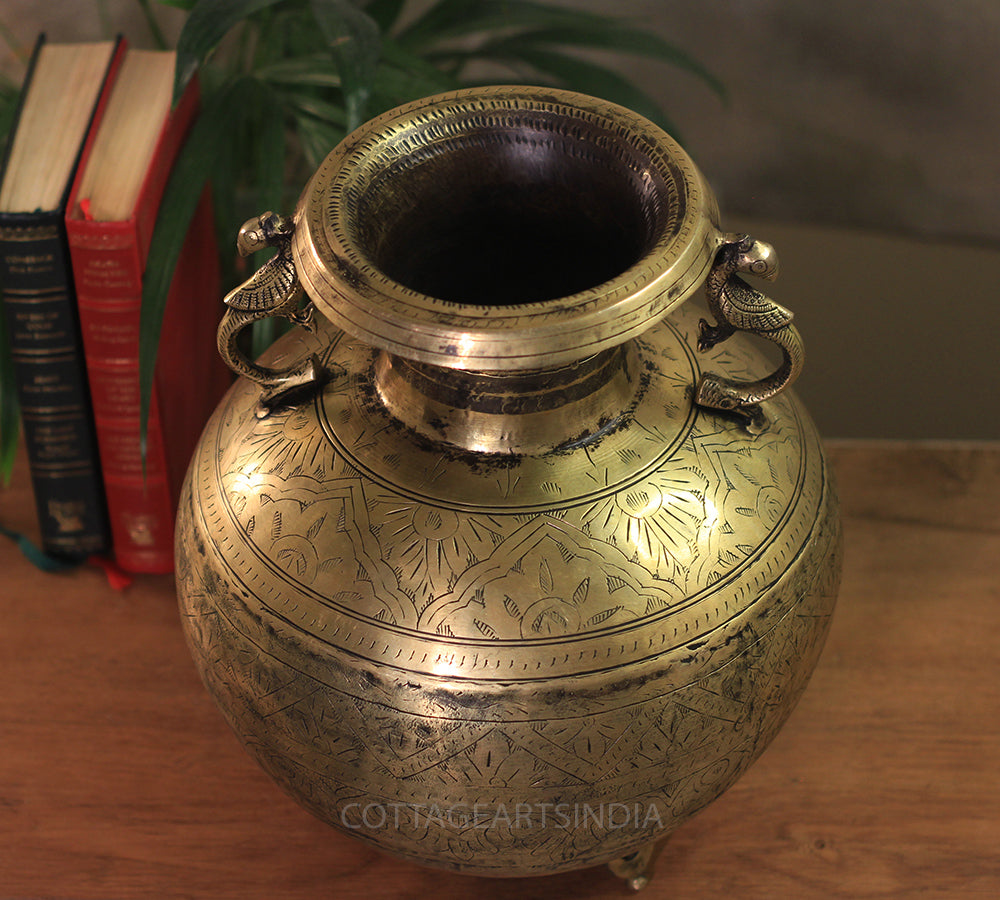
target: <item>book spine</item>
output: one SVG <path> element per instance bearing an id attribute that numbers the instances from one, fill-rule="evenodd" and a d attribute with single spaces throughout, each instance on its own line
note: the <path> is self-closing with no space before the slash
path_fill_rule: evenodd
<path id="1" fill-rule="evenodd" d="M 0 224 L 0 276 L 24 432 L 37 508 L 43 548 L 54 555 L 80 557 L 108 550 L 108 530 L 101 478 L 65 234 L 58 218 L 4 216 Z"/>
<path id="2" fill-rule="evenodd" d="M 70 236 L 77 290 L 77 300 L 101 458 L 116 562 L 126 571 L 153 573 L 173 570 L 173 510 L 157 401 L 154 395 L 148 428 L 145 465 L 140 437 L 140 398 L 138 372 L 139 325 L 142 289 L 142 264 L 134 223 L 89 223 L 71 226 Z"/>
<path id="3" fill-rule="evenodd" d="M 204 193 L 174 273 L 160 334 L 159 355 L 147 430 L 145 465 L 140 441 L 139 336 L 144 272 L 156 216 L 170 172 L 197 111 L 198 87 L 193 81 L 164 126 L 135 208 L 129 219 L 116 222 L 90 221 L 81 215 L 80 172 L 71 192 L 66 217 L 88 373 L 90 380 L 116 560 L 122 568 L 132 572 L 170 572 L 173 567 L 173 521 L 182 478 L 199 433 L 226 384 L 216 374 L 224 371 L 214 345 L 220 294 L 217 252 L 212 226 L 213 218 L 208 191 Z"/>

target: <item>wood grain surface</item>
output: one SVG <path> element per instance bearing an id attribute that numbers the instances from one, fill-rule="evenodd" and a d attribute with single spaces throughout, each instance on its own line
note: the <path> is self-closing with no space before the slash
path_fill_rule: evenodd
<path id="1" fill-rule="evenodd" d="M 1000 446 L 848 443 L 830 446 L 842 493 L 846 535 L 846 565 L 840 601 L 823 657 L 803 700 L 773 744 L 735 787 L 676 833 L 664 848 L 644 898 L 936 898 L 1000 894 Z M 602 868 L 536 879 L 480 879 L 424 869 L 386 857 L 315 820 L 274 787 L 238 745 L 198 680 L 181 635 L 171 577 L 143 577 L 122 593 L 111 590 L 100 571 L 87 566 L 67 575 L 45 575 L 32 568 L 10 541 L 0 540 L 0 898 L 280 898 L 528 898 L 629 896 L 625 887 Z M 37 534 L 23 457 L 10 487 L 0 494 L 0 524 Z"/>

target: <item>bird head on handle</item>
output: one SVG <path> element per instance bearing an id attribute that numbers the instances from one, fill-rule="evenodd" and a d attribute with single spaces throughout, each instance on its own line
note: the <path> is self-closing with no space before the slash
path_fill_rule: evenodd
<path id="1" fill-rule="evenodd" d="M 749 235 L 744 235 L 739 241 L 734 243 L 733 248 L 735 255 L 734 264 L 737 271 L 772 281 L 778 276 L 779 268 L 778 256 L 774 247 L 769 243 L 756 239 Z"/>
<path id="2" fill-rule="evenodd" d="M 275 246 L 290 237 L 293 227 L 290 221 L 284 217 L 273 212 L 267 211 L 245 222 L 239 231 L 237 239 L 237 249 L 241 256 L 246 256 L 269 247 Z"/>

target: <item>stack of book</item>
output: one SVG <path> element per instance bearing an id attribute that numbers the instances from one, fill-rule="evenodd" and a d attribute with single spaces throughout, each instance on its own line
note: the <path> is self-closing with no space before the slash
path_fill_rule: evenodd
<path id="1" fill-rule="evenodd" d="M 144 460 L 139 428 L 138 337 L 143 275 L 158 209 L 171 170 L 198 107 L 195 84 L 172 106 L 175 54 L 128 49 L 123 41 L 57 45 L 41 39 L 34 53 L 0 178 L 0 279 L 43 545 L 54 556 L 80 557 L 112 551 L 117 565 L 128 572 L 167 572 L 172 569 L 173 519 L 183 473 L 200 431 L 229 381 L 215 349 L 215 330 L 221 313 L 218 257 L 207 195 L 194 221 L 173 278 L 163 324 Z"/>

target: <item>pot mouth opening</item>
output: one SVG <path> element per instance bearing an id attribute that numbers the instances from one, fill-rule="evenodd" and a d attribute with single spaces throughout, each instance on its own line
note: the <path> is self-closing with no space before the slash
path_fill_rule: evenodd
<path id="1" fill-rule="evenodd" d="M 495 307 L 540 303 L 582 293 L 621 276 L 649 254 L 678 210 L 669 208 L 672 188 L 641 148 L 592 121 L 523 110 L 497 120 L 469 118 L 443 140 L 432 130 L 404 157 L 390 158 L 350 188 L 348 228 L 355 248 L 371 267 L 408 290 L 451 304 Z"/>
<path id="2" fill-rule="evenodd" d="M 690 296 L 703 281 L 721 238 L 714 195 L 684 151 L 656 125 L 620 106 L 572 92 L 526 86 L 496 86 L 439 94 L 385 113 L 345 139 L 324 161 L 299 200 L 292 248 L 300 281 L 321 314 L 356 338 L 411 361 L 484 372 L 530 371 L 567 365 L 638 336 Z"/>

